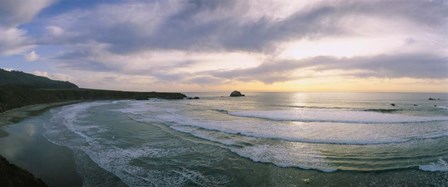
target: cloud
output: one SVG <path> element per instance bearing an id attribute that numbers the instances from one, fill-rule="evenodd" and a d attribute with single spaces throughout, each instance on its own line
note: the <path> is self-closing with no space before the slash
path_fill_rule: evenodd
<path id="1" fill-rule="evenodd" d="M 40 71 L 34 71 L 33 74 L 38 76 L 47 77 L 49 76 L 48 72 Z"/>
<path id="2" fill-rule="evenodd" d="M 185 81 L 182 82 L 186 83 L 190 83 L 202 85 L 217 85 L 222 84 L 226 82 L 227 81 L 223 79 L 210 76 L 199 76 L 197 77 L 191 78 Z"/>
<path id="3" fill-rule="evenodd" d="M 0 0 L 0 25 L 7 27 L 14 27 L 21 24 L 31 21 L 41 10 L 50 5 L 55 1 L 53 0 L 31 0 L 33 1 L 25 0 Z"/>
<path id="4" fill-rule="evenodd" d="M 231 79 L 241 81 L 259 81 L 268 84 L 296 80 L 300 78 L 309 78 L 322 72 L 337 70 L 345 76 L 364 78 L 409 78 L 432 79 L 448 79 L 448 56 L 436 56 L 432 54 L 395 54 L 393 55 L 387 55 L 367 56 L 348 58 L 338 58 L 326 56 L 322 56 L 298 60 L 269 61 L 256 67 L 224 71 L 217 71 L 203 72 L 210 76 L 225 79 Z M 311 70 L 315 73 L 308 74 Z"/>
<path id="5" fill-rule="evenodd" d="M 63 34 L 64 32 L 65 31 L 61 28 L 56 26 L 47 26 L 46 28 L 51 35 L 54 36 L 59 36 Z"/>
<path id="6" fill-rule="evenodd" d="M 0 56 L 7 56 L 16 54 L 20 54 L 28 50 L 33 47 L 32 38 L 27 37 L 27 31 L 19 28 L 20 25 L 31 21 L 40 11 L 55 1 L 51 0 L 35 0 L 31 1 L 25 0 L 0 0 Z"/>
<path id="7" fill-rule="evenodd" d="M 50 24 L 59 25 L 66 30 L 77 31 L 77 35 L 72 35 L 70 42 L 96 41 L 102 43 L 110 44 L 110 50 L 116 53 L 131 53 L 135 51 L 148 49 L 199 50 L 247 50 L 252 51 L 270 48 L 270 41 L 287 37 L 303 35 L 310 30 L 325 30 L 319 27 L 331 27 L 331 24 L 322 24 L 318 22 L 319 14 L 315 12 L 322 12 L 326 10 L 316 9 L 307 10 L 302 14 L 298 14 L 281 21 L 275 21 L 267 15 L 259 13 L 254 13 L 259 6 L 255 3 L 248 3 L 244 1 L 171 1 L 131 2 L 99 6 L 92 10 L 75 11 L 56 17 Z M 299 24 L 296 22 L 304 22 Z"/>
<path id="8" fill-rule="evenodd" d="M 52 62 L 59 69 L 65 71 L 73 70 L 73 77 L 88 72 L 97 72 L 105 74 L 101 80 L 110 82 L 129 81 L 129 77 L 139 76 L 135 83 L 156 83 L 165 84 L 176 81 L 186 84 L 204 85 L 225 84 L 234 81 L 246 82 L 253 81 L 268 84 L 297 80 L 317 76 L 338 76 L 390 78 L 411 77 L 421 79 L 445 79 L 447 70 L 448 38 L 448 0 L 397 0 L 383 1 L 379 0 L 361 1 L 357 0 L 301 1 L 277 0 L 244 1 L 236 0 L 192 0 L 180 1 L 176 0 L 106 1 L 81 7 L 58 7 L 59 11 L 51 11 L 38 19 L 32 27 L 21 27 L 32 20 L 41 10 L 52 4 L 53 0 L 42 0 L 30 1 L 23 0 L 9 1 L 0 0 L 0 47 L 0 55 L 26 54 L 27 60 L 38 60 L 38 55 L 34 51 L 44 51 L 34 47 L 57 48 L 57 54 L 53 54 Z M 37 29 L 30 35 L 24 28 Z M 286 51 L 296 55 L 282 56 Z"/>
<path id="9" fill-rule="evenodd" d="M 317 38 L 358 34 L 362 35 L 371 33 L 365 33 L 366 29 L 376 29 L 391 32 L 395 30 L 405 30 L 411 27 L 415 30 L 421 30 L 437 32 L 446 31 L 448 12 L 446 1 L 439 0 L 429 1 L 422 1 L 416 0 L 411 2 L 402 0 L 388 1 L 320 1 L 302 5 L 294 11 L 290 11 L 285 15 L 281 15 L 282 8 L 265 11 L 265 6 L 280 7 L 289 6 L 290 1 L 212 1 L 193 0 L 187 1 L 171 1 L 130 1 L 99 6 L 86 10 L 77 10 L 60 15 L 51 20 L 49 24 L 55 25 L 61 28 L 75 32 L 66 42 L 76 43 L 88 41 L 94 41 L 110 45 L 109 50 L 115 53 L 131 53 L 142 50 L 147 50 L 234 51 L 271 52 L 276 50 L 279 43 L 304 38 Z M 393 22 L 387 26 L 381 23 Z"/>
<path id="10" fill-rule="evenodd" d="M 24 52 L 28 50 L 31 46 L 29 43 L 29 39 L 26 35 L 26 32 L 20 29 L 14 28 L 2 28 L 0 24 L 0 56 L 4 56 L 23 53 Z"/>
<path id="11" fill-rule="evenodd" d="M 31 52 L 25 55 L 25 59 L 30 62 L 35 61 L 39 59 L 39 55 L 34 51 L 31 51 Z"/>
<path id="12" fill-rule="evenodd" d="M 354 70 L 362 70 L 365 72 L 353 74 L 353 76 L 360 77 L 398 78 L 406 77 L 411 78 L 434 79 L 444 79 L 448 78 L 448 56 L 441 56 L 430 54 L 395 54 L 393 55 L 381 55 L 370 57 L 362 57 L 352 58 L 334 59 L 330 58 L 318 59 L 319 64 L 316 69 L 316 71 L 324 70 L 339 69 L 347 71 Z"/>
<path id="13" fill-rule="evenodd" d="M 107 49 L 109 45 L 94 42 L 87 44 L 79 44 L 74 50 L 63 53 L 56 57 L 60 67 L 67 69 L 74 69 L 84 71 L 107 72 L 114 72 L 118 74 L 139 75 L 153 76 L 160 81 L 184 80 L 188 76 L 193 75 L 197 72 L 213 69 L 231 69 L 235 67 L 250 67 L 259 64 L 258 60 L 260 57 L 255 54 L 241 53 L 193 53 L 182 51 L 148 51 L 130 54 L 117 54 L 109 52 Z"/>
<path id="14" fill-rule="evenodd" d="M 73 77 L 69 75 L 58 73 L 49 73 L 45 71 L 33 71 L 32 73 L 35 75 L 49 78 L 55 80 L 69 81 L 73 80 Z"/>
<path id="15" fill-rule="evenodd" d="M 17 71 L 13 68 L 1 68 L 2 69 L 10 72 L 13 71 Z"/>

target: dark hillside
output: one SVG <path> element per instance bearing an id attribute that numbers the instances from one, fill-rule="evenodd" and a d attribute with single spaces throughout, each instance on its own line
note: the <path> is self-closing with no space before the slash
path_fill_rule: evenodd
<path id="1" fill-rule="evenodd" d="M 72 83 L 65 81 L 52 80 L 48 78 L 22 72 L 18 71 L 7 71 L 3 69 L 0 69 L 0 86 L 5 86 L 9 85 L 25 87 L 32 88 L 37 88 L 60 89 L 65 89 L 78 88 L 78 86 Z"/>
<path id="2" fill-rule="evenodd" d="M 125 99 L 146 100 L 150 98 L 171 99 L 182 99 L 186 97 L 184 94 L 178 93 L 145 92 L 137 92 L 115 91 L 103 90 L 81 89 L 35 89 L 13 86 L 0 86 L 0 113 L 11 109 L 29 105 L 68 101 L 77 100 L 83 100 L 87 101 L 92 100 L 114 100 Z"/>
<path id="3" fill-rule="evenodd" d="M 28 105 L 79 100 L 107 100 L 128 99 L 145 100 L 150 98 L 171 99 L 182 99 L 186 97 L 184 94 L 178 93 L 139 92 L 116 91 L 106 90 L 82 89 L 73 83 L 48 79 L 48 78 L 17 71 L 7 71 L 0 68 L 0 112 Z"/>

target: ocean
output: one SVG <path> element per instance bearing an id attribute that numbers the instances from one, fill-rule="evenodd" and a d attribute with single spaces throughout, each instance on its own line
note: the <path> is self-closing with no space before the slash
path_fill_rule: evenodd
<path id="1" fill-rule="evenodd" d="M 73 151 L 76 168 L 85 186 L 278 186 L 448 186 L 448 94 L 412 93 L 246 93 L 246 97 L 230 98 L 227 93 L 187 93 L 188 96 L 199 96 L 200 100 L 167 100 L 153 99 L 145 101 L 124 100 L 87 102 L 55 108 L 40 116 L 34 117 L 33 125 L 43 126 L 42 136 L 51 143 L 68 148 Z"/>

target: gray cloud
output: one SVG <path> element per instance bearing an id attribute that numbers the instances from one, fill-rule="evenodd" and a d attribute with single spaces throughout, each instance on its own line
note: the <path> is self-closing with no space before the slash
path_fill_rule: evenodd
<path id="1" fill-rule="evenodd" d="M 350 70 L 365 70 L 365 73 L 358 73 L 354 76 L 361 77 L 369 77 L 392 78 L 398 78 L 407 77 L 414 78 L 437 79 L 441 78 L 442 79 L 448 78 L 448 56 L 437 56 L 430 54 L 397 54 L 393 55 L 382 55 L 371 57 L 361 57 L 345 59 L 334 59 L 330 58 L 326 59 L 319 59 L 317 60 L 319 64 L 315 70 L 329 70 L 333 69 Z"/>
<path id="2" fill-rule="evenodd" d="M 225 79 L 230 79 L 242 81 L 259 81 L 270 84 L 276 82 L 282 82 L 295 79 L 296 77 L 292 75 L 292 71 L 308 66 L 306 65 L 310 65 L 305 62 L 299 61 L 294 61 L 288 60 L 290 61 L 275 61 L 264 63 L 256 67 L 252 68 L 240 69 L 224 71 L 215 71 L 203 72 L 206 74 Z"/>
<path id="3" fill-rule="evenodd" d="M 348 76 L 366 78 L 366 77 L 387 78 L 402 78 L 406 77 L 411 78 L 434 79 L 448 79 L 448 57 L 444 56 L 437 56 L 430 54 L 396 54 L 394 55 L 382 55 L 366 57 L 340 58 L 322 56 L 299 60 L 275 61 L 264 63 L 256 67 L 243 69 L 224 71 L 210 71 L 204 73 L 214 77 L 226 79 L 231 79 L 243 81 L 260 81 L 268 84 L 276 82 L 281 82 L 293 80 L 306 76 L 300 73 L 300 69 L 305 68 L 320 72 L 331 70 L 339 70 L 346 71 L 343 76 Z"/>
<path id="4" fill-rule="evenodd" d="M 4 27 L 14 27 L 20 24 L 25 23 L 31 21 L 33 17 L 37 14 L 44 8 L 50 5 L 55 0 L 35 0 L 31 1 L 27 0 L 0 0 L 0 25 Z"/>
<path id="5" fill-rule="evenodd" d="M 157 1 L 134 3 L 135 7 L 126 3 L 103 6 L 93 10 L 69 13 L 58 22 L 52 23 L 72 31 L 77 35 L 70 35 L 70 39 L 61 39 L 61 42 L 75 43 L 89 41 L 96 41 L 102 43 L 110 44 L 110 50 L 115 53 L 130 53 L 141 50 L 156 49 L 195 50 L 258 51 L 267 52 L 275 50 L 275 45 L 281 42 L 303 38 L 315 38 L 339 35 L 348 35 L 353 34 L 354 25 L 348 25 L 352 19 L 362 19 L 357 17 L 362 15 L 387 19 L 393 19 L 410 22 L 436 30 L 441 29 L 447 31 L 448 7 L 446 0 L 423 1 L 419 0 L 371 1 L 326 1 L 318 3 L 312 6 L 308 6 L 284 19 L 277 19 L 273 16 L 263 16 L 250 20 L 243 20 L 247 17 L 246 13 L 255 8 L 245 1 L 190 0 L 177 3 L 175 8 L 170 8 L 170 4 Z M 135 13 L 137 18 L 132 20 L 122 19 L 104 19 L 112 13 L 128 17 Z M 119 11 L 130 8 L 135 12 L 123 11 Z M 159 18 L 158 13 L 164 15 Z M 166 6 L 166 14 L 163 6 Z M 160 18 L 160 23 L 156 20 Z"/>
<path id="6" fill-rule="evenodd" d="M 378 27 L 392 32 L 406 26 L 406 45 L 417 45 L 423 37 L 413 33 L 418 31 L 443 38 L 448 32 L 448 1 L 444 0 L 427 1 L 423 0 L 320 1 L 296 11 L 284 17 L 278 18 L 275 12 L 255 16 L 247 14 L 257 8 L 255 1 L 219 0 L 196 0 L 182 1 L 154 0 L 152 1 L 128 1 L 95 6 L 88 9 L 75 10 L 41 20 L 44 24 L 42 30 L 49 28 L 60 28 L 57 37 L 53 35 L 42 36 L 38 41 L 40 45 L 62 45 L 68 49 L 66 53 L 55 58 L 65 69 L 111 72 L 128 75 L 145 75 L 161 82 L 178 81 L 186 83 L 209 84 L 219 84 L 230 80 L 247 81 L 260 81 L 268 84 L 299 79 L 312 75 L 296 74 L 302 69 L 311 69 L 315 71 L 346 70 L 345 76 L 362 77 L 395 78 L 407 77 L 426 79 L 446 79 L 448 70 L 446 54 L 431 53 L 427 51 L 401 52 L 391 52 L 387 55 L 363 56 L 348 58 L 327 57 L 323 56 L 299 60 L 280 59 L 276 60 L 267 60 L 257 67 L 244 69 L 218 70 L 214 69 L 193 73 L 172 70 L 180 67 L 187 68 L 195 64 L 207 66 L 206 62 L 187 61 L 183 59 L 176 61 L 160 61 L 148 59 L 146 65 L 139 69 L 126 68 L 126 60 L 121 63 L 112 62 L 96 57 L 110 54 L 127 55 L 131 56 L 142 52 L 151 51 L 155 52 L 168 51 L 199 52 L 203 53 L 212 52 L 235 52 L 261 54 L 269 56 L 281 50 L 280 44 L 291 41 L 302 39 L 316 40 L 334 37 L 368 36 L 370 34 L 356 29 L 372 19 L 381 23 L 389 21 L 392 23 L 386 28 L 382 23 Z M 18 18 L 11 17 L 0 21 L 0 23 L 12 25 L 29 20 L 29 15 Z M 101 50 L 94 50 L 96 45 L 105 45 Z M 441 44 L 442 48 L 448 49 L 447 44 Z M 380 35 L 389 33 L 372 33 Z"/>
<path id="7" fill-rule="evenodd" d="M 185 81 L 182 82 L 186 83 L 190 83 L 202 85 L 218 85 L 226 82 L 226 80 L 221 78 L 218 78 L 210 76 L 197 76 L 199 77 L 190 78 Z"/>
<path id="8" fill-rule="evenodd" d="M 31 1 L 25 0 L 0 0 L 0 55 L 10 55 L 19 54 L 24 52 L 32 47 L 33 43 L 32 40 L 34 39 L 28 37 L 25 30 L 19 28 L 20 25 L 31 21 L 33 17 L 37 15 L 42 9 L 50 5 L 54 0 L 35 0 Z"/>
<path id="9" fill-rule="evenodd" d="M 19 29 L 15 28 L 4 28 L 0 27 L 0 56 L 4 55 L 8 55 L 19 54 L 25 51 L 30 48 L 30 42 L 29 42 L 25 32 Z"/>
<path id="10" fill-rule="evenodd" d="M 142 75 L 152 77 L 159 82 L 166 82 L 177 81 L 187 83 L 193 83 L 206 85 L 223 83 L 230 80 L 241 81 L 258 81 L 269 84 L 313 77 L 313 74 L 304 74 L 299 71 L 304 70 L 311 70 L 315 72 L 322 72 L 334 70 L 339 70 L 344 71 L 340 74 L 344 76 L 363 78 L 403 78 L 434 79 L 448 79 L 448 57 L 437 55 L 424 53 L 418 54 L 409 54 L 399 54 L 368 56 L 364 56 L 349 58 L 339 58 L 327 56 L 321 56 L 299 60 L 280 60 L 270 59 L 256 67 L 250 68 L 227 70 L 213 70 L 194 73 L 180 72 L 174 73 L 170 71 L 178 66 L 197 64 L 199 62 L 189 61 L 181 61 L 168 65 L 168 64 L 149 67 L 144 69 L 132 70 L 133 71 L 126 70 L 121 66 L 117 67 L 107 66 L 103 63 L 97 63 L 93 61 L 81 60 L 75 63 L 71 62 L 64 64 L 73 69 L 79 69 L 91 71 L 116 72 L 132 75 Z"/>

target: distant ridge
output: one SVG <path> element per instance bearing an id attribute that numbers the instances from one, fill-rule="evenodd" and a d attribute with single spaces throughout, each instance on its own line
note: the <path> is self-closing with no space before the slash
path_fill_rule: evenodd
<path id="1" fill-rule="evenodd" d="M 120 91 L 108 90 L 101 90 L 80 88 L 76 85 L 70 82 L 53 80 L 46 78 L 18 71 L 7 71 L 0 68 L 0 113 L 12 109 L 29 105 L 71 101 L 82 101 L 105 100 L 118 100 L 123 99 L 142 100 L 146 100 L 150 98 L 169 99 L 182 99 L 186 97 L 183 93 L 143 92 Z"/>
<path id="2" fill-rule="evenodd" d="M 78 88 L 78 86 L 70 82 L 66 81 L 52 80 L 48 78 L 34 75 L 32 74 L 26 73 L 19 71 L 8 71 L 0 68 L 0 86 L 17 86 L 30 88 L 53 89 L 69 89 Z"/>

